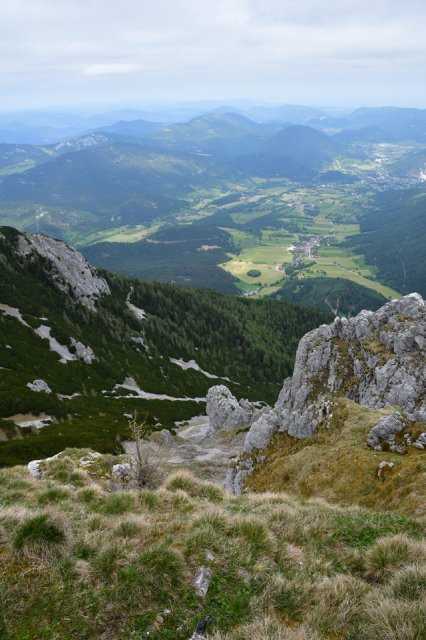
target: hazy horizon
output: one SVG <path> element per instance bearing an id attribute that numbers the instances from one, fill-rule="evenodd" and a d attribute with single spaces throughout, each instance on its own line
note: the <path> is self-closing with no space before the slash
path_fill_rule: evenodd
<path id="1" fill-rule="evenodd" d="M 119 5 L 111 0 L 77 0 L 73 4 L 62 0 L 3 0 L 0 9 L 0 85 L 2 93 L 1 112 L 26 110 L 85 111 L 109 110 L 122 107 L 141 108 L 157 103 L 208 101 L 231 105 L 243 101 L 271 104 L 331 105 L 344 108 L 391 105 L 426 108 L 426 87 L 418 80 L 424 76 L 426 11 L 421 0 L 408 0 L 403 4 L 390 0 L 365 1 L 343 0 L 324 3 L 314 0 L 301 0 L 297 5 L 287 0 L 206 0 L 201 4 L 191 0 L 158 0 L 154 3 L 124 0 Z"/>

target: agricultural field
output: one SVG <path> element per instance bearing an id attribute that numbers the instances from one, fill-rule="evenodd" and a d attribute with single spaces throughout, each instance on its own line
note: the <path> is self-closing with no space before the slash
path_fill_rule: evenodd
<path id="1" fill-rule="evenodd" d="M 263 296 L 272 293 L 286 281 L 290 275 L 299 279 L 318 277 L 343 278 L 378 292 L 387 298 L 399 297 L 399 292 L 376 281 L 373 267 L 366 264 L 362 256 L 346 246 L 346 241 L 360 232 L 358 220 L 373 192 L 353 185 L 321 185 L 316 188 L 298 187 L 285 182 L 271 184 L 269 179 L 263 186 L 256 184 L 256 197 L 248 195 L 248 190 L 242 191 L 239 199 L 237 193 L 223 197 L 219 200 L 228 201 L 218 207 L 204 199 L 202 212 L 213 222 L 224 222 L 222 229 L 231 235 L 235 251 L 228 254 L 230 260 L 218 265 L 237 279 L 236 286 L 245 292 Z M 261 272 L 255 279 L 248 273 L 252 270 Z"/>

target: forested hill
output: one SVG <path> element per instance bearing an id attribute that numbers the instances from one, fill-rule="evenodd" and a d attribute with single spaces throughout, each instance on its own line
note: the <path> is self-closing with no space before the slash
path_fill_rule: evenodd
<path id="1" fill-rule="evenodd" d="M 92 270 L 80 254 L 61 242 L 2 227 L 0 233 L 0 439 L 9 438 L 0 444 L 0 464 L 11 464 L 56 453 L 68 446 L 89 446 L 102 451 L 117 450 L 117 441 L 127 435 L 127 415 L 136 409 L 158 428 L 173 426 L 175 422 L 204 412 L 203 400 L 209 387 L 226 379 L 237 396 L 273 402 L 284 378 L 291 374 L 297 344 L 303 333 L 330 319 L 325 313 L 286 302 L 242 299 L 206 290 L 201 291 L 142 281 Z M 15 415 L 50 416 L 52 423 L 40 429 L 17 429 Z M 49 391 L 30 388 L 36 380 L 43 380 Z M 117 386 L 130 378 L 134 381 L 125 387 Z"/>
<path id="2" fill-rule="evenodd" d="M 377 268 L 377 279 L 384 282 L 398 291 L 405 293 L 415 291 L 419 292 L 422 296 L 426 296 L 426 262 L 420 258 L 424 255 L 424 249 L 426 241 L 426 188 L 405 190 L 387 191 L 377 195 L 374 204 L 374 208 L 361 219 L 361 234 L 351 239 L 350 244 L 365 256 L 366 260 Z"/>
<path id="3" fill-rule="evenodd" d="M 337 315 L 354 316 L 364 309 L 375 310 L 387 302 L 385 297 L 375 291 L 343 278 L 316 277 L 318 278 L 307 278 L 303 280 L 289 280 L 270 297 L 295 302 L 319 308 L 325 311 L 331 311 Z"/>

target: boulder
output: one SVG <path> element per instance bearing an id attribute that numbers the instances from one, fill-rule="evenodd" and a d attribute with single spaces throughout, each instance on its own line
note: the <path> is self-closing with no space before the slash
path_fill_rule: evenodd
<path id="1" fill-rule="evenodd" d="M 260 412 L 260 410 L 255 404 L 243 399 L 238 401 L 228 388 L 224 385 L 215 385 L 209 389 L 206 400 L 207 404 L 206 411 L 209 418 L 209 434 L 212 434 L 221 429 L 232 429 L 251 424 Z"/>
<path id="2" fill-rule="evenodd" d="M 405 453 L 405 443 L 397 444 L 395 435 L 405 430 L 408 425 L 402 415 L 397 411 L 389 415 L 382 417 L 379 421 L 370 431 L 367 440 L 368 446 L 376 450 L 381 451 L 383 450 L 383 446 L 386 442 L 386 448 L 397 453 Z"/>
<path id="3" fill-rule="evenodd" d="M 207 594 L 211 582 L 212 574 L 211 570 L 209 568 L 201 566 L 196 571 L 192 580 L 192 585 L 195 591 L 200 597 L 204 598 Z"/>

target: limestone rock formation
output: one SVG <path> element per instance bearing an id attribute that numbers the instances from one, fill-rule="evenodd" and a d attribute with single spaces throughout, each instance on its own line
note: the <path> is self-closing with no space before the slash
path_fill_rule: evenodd
<path id="1" fill-rule="evenodd" d="M 209 418 L 210 433 L 214 433 L 222 428 L 229 429 L 251 424 L 256 418 L 262 410 L 257 403 L 252 403 L 245 399 L 238 401 L 228 388 L 224 385 L 215 385 L 209 389 L 206 400 L 207 404 L 206 410 Z"/>
<path id="2" fill-rule="evenodd" d="M 45 381 L 41 379 L 37 379 L 32 382 L 27 383 L 27 387 L 31 390 L 35 392 L 41 393 L 42 392 L 50 394 L 52 391 L 51 389 Z"/>
<path id="3" fill-rule="evenodd" d="M 403 443 L 398 444 L 396 440 L 396 435 L 405 430 L 408 425 L 406 421 L 403 417 L 400 412 L 397 411 L 380 419 L 376 426 L 372 428 L 368 436 L 367 441 L 368 446 L 382 452 L 383 448 L 383 444 L 386 443 L 388 449 L 395 452 L 401 453 L 405 453 L 405 447 Z"/>
<path id="4" fill-rule="evenodd" d="M 271 410 L 260 415 L 256 421 L 254 422 L 246 436 L 244 447 L 244 452 L 250 452 L 255 449 L 263 449 L 267 447 L 273 435 L 278 429 L 280 424 L 281 416 L 279 412 Z"/>
<path id="5" fill-rule="evenodd" d="M 426 306 L 420 295 L 410 294 L 402 299 L 389 302 L 376 312 L 363 311 L 353 319 L 337 318 L 331 325 L 324 325 L 304 336 L 300 341 L 296 357 L 294 375 L 285 381 L 276 406 L 282 411 L 281 430 L 300 438 L 310 437 L 327 418 L 327 396 L 337 395 L 346 397 L 365 407 L 380 408 L 387 405 L 398 406 L 406 413 L 409 419 L 426 422 L 426 361 L 424 347 L 426 343 Z"/>
<path id="6" fill-rule="evenodd" d="M 71 343 L 75 350 L 75 354 L 77 358 L 83 360 L 87 364 L 92 364 L 96 357 L 91 347 L 86 346 L 82 343 L 76 340 L 75 338 L 71 337 Z"/>
<path id="7" fill-rule="evenodd" d="M 410 423 L 426 423 L 426 305 L 421 295 L 414 293 L 388 303 L 375 312 L 363 311 L 352 319 L 336 318 L 332 324 L 324 325 L 306 334 L 300 341 L 296 356 L 293 377 L 286 379 L 274 409 L 253 414 L 241 412 L 241 405 L 225 387 L 213 387 L 210 400 L 211 421 L 214 428 L 220 428 L 224 424 L 238 425 L 252 423 L 245 440 L 244 455 L 238 457 L 228 472 L 226 488 L 236 493 L 242 492 L 244 479 L 251 474 L 255 463 L 259 461 L 259 452 L 267 447 L 276 431 L 286 432 L 291 436 L 302 439 L 311 437 L 319 427 L 330 427 L 336 406 L 335 397 L 345 397 L 367 408 L 378 409 L 386 406 L 397 407 L 401 410 L 382 418 L 368 434 L 368 445 L 378 450 L 388 449 L 403 454 L 410 445 L 420 449 L 426 448 L 426 436 L 423 432 L 414 442 L 409 432 L 405 432 Z"/>
<path id="8" fill-rule="evenodd" d="M 83 304 L 91 309 L 95 309 L 95 302 L 100 296 L 110 294 L 110 289 L 105 279 L 98 276 L 93 268 L 87 263 L 82 254 L 62 241 L 50 238 L 41 234 L 31 234 L 21 233 L 18 238 L 17 250 L 20 255 L 27 256 L 35 252 L 40 256 L 47 259 L 51 266 L 51 276 L 57 287 L 66 293 L 70 293 Z"/>

